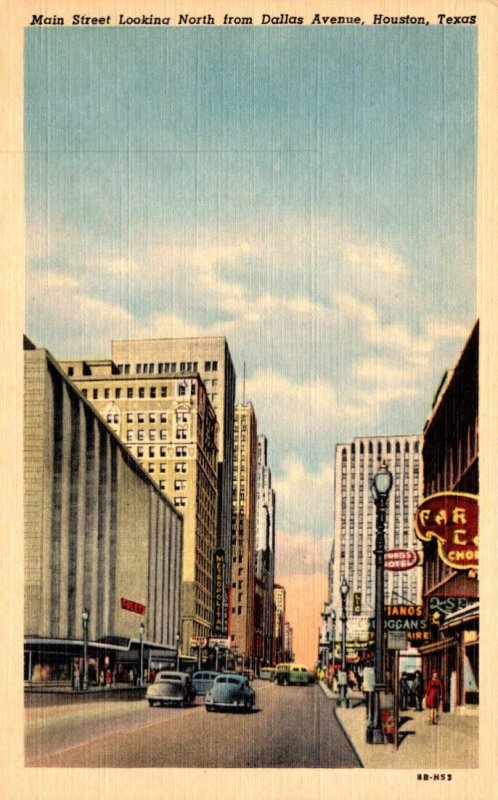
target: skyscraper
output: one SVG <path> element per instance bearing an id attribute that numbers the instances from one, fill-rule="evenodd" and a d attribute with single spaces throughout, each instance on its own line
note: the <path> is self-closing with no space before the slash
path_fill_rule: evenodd
<path id="1" fill-rule="evenodd" d="M 233 431 L 236 377 L 228 345 L 224 337 L 193 337 L 187 338 L 128 340 L 112 341 L 112 357 L 122 375 L 162 376 L 171 373 L 198 372 L 204 383 L 208 397 L 214 408 L 218 422 L 218 512 L 216 546 L 224 550 L 227 569 L 225 580 L 226 590 L 230 584 L 231 543 L 232 489 L 233 463 Z M 226 633 L 228 607 L 225 594 L 223 630 L 214 628 L 217 635 Z"/>
<path id="2" fill-rule="evenodd" d="M 249 402 L 235 406 L 233 499 L 232 514 L 232 567 L 230 633 L 231 647 L 240 654 L 253 658 L 254 605 L 254 564 L 256 497 L 257 439 L 257 422 L 252 404 Z"/>
<path id="3" fill-rule="evenodd" d="M 340 585 L 344 576 L 350 588 L 347 598 L 348 617 L 363 615 L 373 616 L 375 600 L 375 570 L 374 555 L 376 524 L 375 506 L 371 494 L 371 481 L 380 463 L 385 460 L 393 476 L 393 485 L 389 496 L 386 527 L 386 549 L 405 548 L 422 551 L 412 525 L 421 490 L 421 436 L 356 437 L 352 443 L 336 445 L 335 476 L 335 512 L 333 542 L 329 570 L 329 601 L 340 619 L 341 606 Z M 419 566 L 407 571 L 385 573 L 385 602 L 391 604 L 420 604 L 422 588 L 422 571 Z"/>
<path id="4" fill-rule="evenodd" d="M 271 663 L 274 659 L 274 606 L 273 593 L 275 566 L 275 493 L 272 487 L 272 478 L 267 459 L 267 437 L 261 434 L 257 440 L 256 516 L 255 572 L 262 589 L 263 611 L 263 649 L 262 658 L 265 663 Z"/>

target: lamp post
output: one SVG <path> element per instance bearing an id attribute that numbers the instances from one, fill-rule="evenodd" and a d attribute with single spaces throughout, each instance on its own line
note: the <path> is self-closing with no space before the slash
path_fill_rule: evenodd
<path id="1" fill-rule="evenodd" d="M 83 689 L 86 690 L 88 689 L 88 634 L 89 612 L 87 608 L 85 607 L 82 613 L 83 639 Z"/>
<path id="2" fill-rule="evenodd" d="M 336 622 L 337 616 L 334 608 L 331 613 L 332 623 L 332 660 L 333 665 L 332 667 L 331 686 L 332 690 L 334 688 L 335 666 L 335 650 L 336 628 Z"/>
<path id="3" fill-rule="evenodd" d="M 324 607 L 321 616 L 323 621 L 323 625 L 321 633 L 322 634 L 320 644 L 320 659 L 322 670 L 328 662 L 329 638 L 328 622 L 330 618 L 330 612 L 327 603 L 324 603 Z"/>
<path id="4" fill-rule="evenodd" d="M 346 665 L 346 639 L 347 623 L 346 602 L 350 587 L 344 575 L 340 587 L 342 606 L 342 613 L 341 617 L 342 627 L 342 661 L 341 668 L 343 675 L 343 682 L 340 687 L 341 701 L 341 706 L 344 707 L 347 705 L 347 682 L 345 681 Z"/>
<path id="5" fill-rule="evenodd" d="M 176 670 L 179 671 L 180 667 L 180 635 L 178 632 L 176 635 Z"/>
<path id="6" fill-rule="evenodd" d="M 376 530 L 375 559 L 376 576 L 375 581 L 375 655 L 374 663 L 375 671 L 375 686 L 372 700 L 371 713 L 366 733 L 366 742 L 372 744 L 384 744 L 380 704 L 380 692 L 385 689 L 384 680 L 384 567 L 386 512 L 389 493 L 392 487 L 393 477 L 384 461 L 373 478 L 371 488 L 376 510 Z"/>
<path id="7" fill-rule="evenodd" d="M 218 672 L 218 662 L 219 650 L 219 646 L 217 643 L 215 646 L 215 672 Z"/>
<path id="8" fill-rule="evenodd" d="M 144 643 L 143 638 L 144 640 L 145 627 L 143 623 L 140 623 L 139 629 L 140 639 L 140 669 L 139 684 L 140 688 L 143 684 L 144 659 Z"/>

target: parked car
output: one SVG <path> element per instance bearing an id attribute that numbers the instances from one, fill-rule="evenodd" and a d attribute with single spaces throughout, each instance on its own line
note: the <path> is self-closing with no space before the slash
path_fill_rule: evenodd
<path id="1" fill-rule="evenodd" d="M 260 671 L 260 675 L 259 676 L 261 680 L 265 680 L 274 681 L 275 679 L 276 672 L 274 667 L 262 667 Z"/>
<path id="2" fill-rule="evenodd" d="M 194 687 L 196 691 L 197 695 L 205 695 L 212 685 L 219 673 L 212 671 L 198 671 L 193 674 L 192 681 Z"/>
<path id="3" fill-rule="evenodd" d="M 205 697 L 205 704 L 207 711 L 212 711 L 219 708 L 239 708 L 249 712 L 253 707 L 255 703 L 255 692 L 249 685 L 248 677 L 234 673 L 225 673 L 217 677 Z"/>
<path id="4" fill-rule="evenodd" d="M 196 695 L 196 691 L 192 684 L 192 679 L 190 674 L 181 672 L 161 670 L 155 676 L 154 683 L 147 688 L 146 697 L 150 706 L 176 704 L 185 706 L 194 702 Z"/>

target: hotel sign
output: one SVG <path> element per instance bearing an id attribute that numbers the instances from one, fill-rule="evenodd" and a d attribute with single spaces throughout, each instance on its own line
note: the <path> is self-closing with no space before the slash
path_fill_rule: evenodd
<path id="1" fill-rule="evenodd" d="M 425 498 L 417 510 L 415 518 L 415 528 L 418 538 L 427 542 L 434 538 L 437 542 L 439 556 L 444 563 L 456 570 L 467 569 L 478 569 L 478 496 L 469 494 L 452 492 L 443 492 Z"/>
<path id="2" fill-rule="evenodd" d="M 146 606 L 137 602 L 121 597 L 120 600 L 120 604 L 122 609 L 141 615 L 145 615 L 146 610 Z"/>
<path id="3" fill-rule="evenodd" d="M 408 570 L 416 566 L 419 562 L 419 556 L 416 551 L 402 548 L 388 550 L 385 554 L 384 561 L 384 569 L 391 571 L 403 571 Z"/>

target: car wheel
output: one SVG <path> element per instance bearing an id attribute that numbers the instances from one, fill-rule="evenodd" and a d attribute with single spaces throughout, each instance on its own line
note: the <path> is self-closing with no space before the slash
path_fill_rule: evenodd
<path id="1" fill-rule="evenodd" d="M 207 712 L 213 712 L 214 710 L 213 706 L 209 705 L 206 705 L 206 708 Z"/>
<path id="2" fill-rule="evenodd" d="M 283 687 L 284 686 L 288 686 L 288 682 L 287 678 L 284 678 L 282 682 Z"/>
<path id="3" fill-rule="evenodd" d="M 149 706 L 152 707 L 153 707 L 154 703 L 152 700 L 148 700 Z"/>

